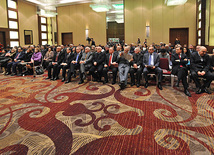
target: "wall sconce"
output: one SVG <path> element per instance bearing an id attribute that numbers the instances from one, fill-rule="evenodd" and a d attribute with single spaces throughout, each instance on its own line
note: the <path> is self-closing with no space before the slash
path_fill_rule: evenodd
<path id="1" fill-rule="evenodd" d="M 86 40 L 89 36 L 89 29 L 87 29 L 85 30 L 86 38 Z"/>
<path id="2" fill-rule="evenodd" d="M 146 37 L 149 38 L 150 36 L 150 26 L 146 26 Z"/>

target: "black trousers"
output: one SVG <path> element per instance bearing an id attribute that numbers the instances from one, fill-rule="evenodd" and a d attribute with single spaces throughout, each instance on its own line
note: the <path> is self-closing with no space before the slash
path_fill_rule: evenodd
<path id="1" fill-rule="evenodd" d="M 188 72 L 187 68 L 183 67 L 181 69 L 180 67 L 175 75 L 179 76 L 178 77 L 179 82 L 181 80 L 185 90 L 186 89 L 188 88 L 187 78 Z"/>
<path id="2" fill-rule="evenodd" d="M 135 83 L 135 78 L 136 80 L 137 78 L 137 83 L 140 84 L 141 76 L 142 72 L 142 68 L 141 67 L 136 69 L 135 68 L 131 68 L 130 70 L 131 82 L 131 83 Z M 136 78 L 135 77 L 134 73 L 136 73 Z"/>
<path id="3" fill-rule="evenodd" d="M 113 76 L 113 82 L 117 83 L 116 82 L 118 68 L 113 66 L 109 66 L 111 67 L 104 67 L 103 70 L 103 75 L 105 79 L 105 81 L 108 81 L 108 74 L 107 74 L 109 70 L 112 70 Z"/>
<path id="4" fill-rule="evenodd" d="M 68 72 L 67 79 L 69 81 L 71 81 L 71 77 L 74 73 L 76 70 L 80 68 L 80 65 L 79 64 L 75 64 L 71 63 L 70 66 L 70 68 Z"/>
<path id="5" fill-rule="evenodd" d="M 152 72 L 153 70 L 158 77 L 158 82 L 161 83 L 162 81 L 163 72 L 161 68 L 157 67 L 155 69 L 147 68 L 145 67 L 143 70 L 143 74 L 146 82 L 148 82 L 148 73 Z"/>
<path id="6" fill-rule="evenodd" d="M 195 71 L 191 70 L 191 74 L 193 79 L 195 83 L 197 88 L 209 88 L 212 81 L 213 79 L 214 81 L 214 73 L 213 75 L 210 71 L 206 72 L 207 73 L 203 76 L 199 76 Z M 199 77 L 203 77 L 205 80 L 203 85 L 201 85 L 199 78 Z"/>
<path id="7" fill-rule="evenodd" d="M 48 78 L 51 78 L 52 76 L 51 77 L 52 69 L 53 68 L 53 78 L 57 77 L 57 69 L 59 65 L 57 64 L 53 65 L 51 61 L 48 66 Z"/>
<path id="8" fill-rule="evenodd" d="M 66 73 L 66 69 L 69 69 L 70 67 L 70 65 L 59 65 L 57 68 L 57 74 L 56 72 L 57 76 L 56 76 L 57 78 L 59 74 L 61 69 L 62 69 L 62 76 L 65 80 Z"/>
<path id="9" fill-rule="evenodd" d="M 92 66 L 89 71 L 89 74 L 92 75 L 93 78 L 99 80 L 100 81 L 102 77 L 103 73 L 102 74 L 103 70 L 103 65 L 98 65 L 100 66 Z M 94 72 L 97 70 L 97 73 Z"/>

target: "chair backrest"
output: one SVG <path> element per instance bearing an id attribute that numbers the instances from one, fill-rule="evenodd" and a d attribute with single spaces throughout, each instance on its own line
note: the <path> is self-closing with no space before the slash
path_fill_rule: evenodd
<path id="1" fill-rule="evenodd" d="M 168 58 L 160 58 L 159 68 L 160 67 L 162 69 L 170 70 L 169 69 L 169 62 Z"/>

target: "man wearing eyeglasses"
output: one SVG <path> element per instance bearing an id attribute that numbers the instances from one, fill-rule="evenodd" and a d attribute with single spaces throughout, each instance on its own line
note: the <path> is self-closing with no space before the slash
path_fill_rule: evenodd
<path id="1" fill-rule="evenodd" d="M 190 70 L 197 89 L 196 94 L 200 94 L 204 92 L 208 94 L 212 94 L 211 93 L 208 89 L 209 88 L 211 83 L 214 78 L 214 75 L 209 71 L 210 67 L 210 59 L 208 53 L 207 55 L 207 51 L 206 47 L 202 46 L 200 48 L 199 46 L 198 52 L 193 53 L 191 56 L 191 61 Z M 201 77 L 205 79 L 204 83 L 205 84 L 201 85 L 199 77 Z"/>

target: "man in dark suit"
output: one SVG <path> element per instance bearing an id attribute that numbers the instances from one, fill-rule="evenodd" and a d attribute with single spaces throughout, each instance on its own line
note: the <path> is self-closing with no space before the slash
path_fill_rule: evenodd
<path id="1" fill-rule="evenodd" d="M 212 81 L 214 79 L 214 75 L 209 71 L 210 67 L 210 59 L 208 54 L 206 54 L 207 50 L 206 47 L 202 46 L 197 50 L 199 51 L 192 54 L 190 59 L 191 61 L 190 70 L 197 89 L 196 94 L 200 94 L 204 92 L 210 94 L 212 93 L 207 89 L 209 88 Z M 203 85 L 201 85 L 199 78 L 199 77 L 203 77 L 205 80 Z"/>
<path id="2" fill-rule="evenodd" d="M 163 72 L 161 68 L 159 68 L 159 63 L 160 59 L 158 54 L 156 53 L 154 53 L 154 47 L 150 46 L 149 49 L 149 53 L 146 53 L 143 58 L 143 68 L 144 66 L 143 73 L 146 83 L 145 84 L 145 88 L 149 87 L 148 86 L 148 73 L 154 71 L 156 75 L 157 77 L 158 75 L 158 83 L 157 87 L 161 90 L 162 90 L 162 84 L 161 86 Z"/>
<path id="3" fill-rule="evenodd" d="M 74 56 L 75 55 L 71 52 L 71 48 L 68 47 L 65 55 L 64 59 L 60 65 L 58 65 L 57 72 L 57 76 L 56 76 L 57 78 L 59 74 L 61 69 L 62 69 L 62 78 L 63 76 L 62 81 L 63 83 L 65 81 L 66 69 L 68 69 L 70 66 L 72 60 Z"/>
<path id="4" fill-rule="evenodd" d="M 82 84 L 83 83 L 85 78 L 86 78 L 85 73 L 87 71 L 92 67 L 93 53 L 91 52 L 89 47 L 86 47 L 85 50 L 86 51 L 82 53 L 82 56 L 80 62 L 80 80 L 79 84 Z"/>
<path id="5" fill-rule="evenodd" d="M 16 68 L 21 61 L 21 59 L 22 61 L 25 54 L 22 50 L 20 46 L 18 49 L 18 51 L 15 56 L 13 61 L 8 63 L 7 66 L 7 71 L 10 72 L 11 72 L 11 66 L 12 68 L 12 72 L 11 76 L 17 75 L 17 69 Z"/>
<path id="6" fill-rule="evenodd" d="M 68 72 L 67 79 L 68 80 L 64 83 L 66 84 L 70 82 L 71 82 L 71 76 L 74 74 L 75 70 L 80 68 L 80 64 L 79 63 L 82 56 L 81 51 L 81 49 L 79 45 L 77 48 L 76 46 L 76 53 L 74 53 L 74 55 L 73 59 L 70 64 L 70 68 Z"/>
<path id="7" fill-rule="evenodd" d="M 103 83 L 106 84 L 104 83 L 108 83 L 108 74 L 107 74 L 109 70 L 112 70 L 113 76 L 113 80 L 112 84 L 114 85 L 116 82 L 116 80 L 118 68 L 117 66 L 118 64 L 116 63 L 118 55 L 117 53 L 114 53 L 114 49 L 112 46 L 109 50 L 109 52 L 106 56 L 105 63 L 103 71 L 104 78 L 105 78 Z"/>
<path id="8" fill-rule="evenodd" d="M 178 77 L 178 81 L 176 85 L 177 86 L 179 86 L 179 81 L 182 80 L 182 83 L 184 87 L 184 92 L 187 96 L 191 97 L 191 95 L 187 88 L 188 88 L 187 80 L 188 70 L 186 66 L 186 65 L 188 62 L 187 56 L 186 55 L 182 53 L 182 49 L 183 50 L 181 46 L 180 46 L 176 48 L 176 53 L 172 55 L 172 65 L 173 63 L 172 73 L 173 75 L 177 75 Z"/>
<path id="9" fill-rule="evenodd" d="M 92 75 L 95 81 L 101 82 L 102 75 L 103 69 L 104 64 L 106 56 L 104 52 L 101 52 L 102 48 L 101 47 L 97 47 L 97 51 L 98 52 L 94 53 L 93 60 L 92 59 L 93 64 L 89 71 L 89 74 Z M 94 72 L 97 70 L 97 73 Z"/>
<path id="10" fill-rule="evenodd" d="M 214 72 L 214 50 L 213 48 L 213 53 L 210 57 L 211 63 L 211 67 L 210 65 L 211 72 Z"/>
<path id="11" fill-rule="evenodd" d="M 61 47 L 57 47 L 56 52 L 55 52 L 53 57 L 52 62 L 49 63 L 48 68 L 48 77 L 46 79 L 56 80 L 59 79 L 57 73 L 57 69 L 59 65 L 63 62 L 65 55 L 64 50 L 61 50 Z M 51 70 L 53 67 L 53 76 L 51 76 Z"/>
<path id="12" fill-rule="evenodd" d="M 143 67 L 142 69 L 143 56 L 140 52 L 140 48 L 138 47 L 136 48 L 135 49 L 135 53 L 133 55 L 133 61 L 131 63 L 130 75 L 131 77 L 131 86 L 135 85 L 135 78 L 134 73 L 136 73 L 137 79 L 137 87 L 141 86 L 140 85 L 140 81 L 142 72 Z"/>

